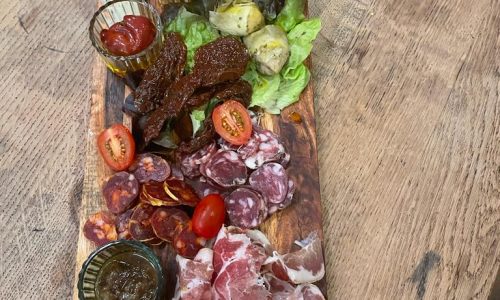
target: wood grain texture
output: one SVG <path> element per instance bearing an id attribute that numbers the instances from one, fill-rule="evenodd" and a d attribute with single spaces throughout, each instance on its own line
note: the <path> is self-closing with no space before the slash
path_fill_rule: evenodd
<path id="1" fill-rule="evenodd" d="M 499 270 L 500 161 L 499 50 L 500 9 L 498 0 L 455 1 L 437 0 L 310 0 L 310 15 L 322 17 L 323 29 L 313 51 L 313 70 L 318 132 L 318 143 L 329 295 L 331 299 L 418 299 L 419 287 L 422 299 L 486 299 Z M 94 1 L 58 0 L 50 1 L 34 0 L 0 1 L 0 162 L 0 299 L 68 299 L 72 295 L 79 222 L 90 108 L 92 64 L 94 53 L 87 37 L 87 26 L 95 7 Z"/>
<path id="2" fill-rule="evenodd" d="M 314 51 L 315 72 L 319 107 L 319 154 L 327 254 L 329 293 L 335 299 L 485 299 L 489 293 L 500 265 L 500 139 L 499 58 L 500 1 L 439 1 L 435 0 L 375 1 L 340 1 L 312 1 L 311 11 L 326 22 Z"/>
<path id="3" fill-rule="evenodd" d="M 298 248 L 294 247 L 294 240 L 304 240 L 310 233 L 315 232 L 322 238 L 323 234 L 321 215 L 321 206 L 314 111 L 312 83 L 303 92 L 299 102 L 283 112 L 283 117 L 263 114 L 261 120 L 262 126 L 275 132 L 281 136 L 286 148 L 292 157 L 288 172 L 296 184 L 297 188 L 292 204 L 285 210 L 275 214 L 266 221 L 261 227 L 279 253 L 287 253 Z M 79 299 L 76 284 L 81 265 L 95 248 L 92 243 L 83 236 L 82 229 L 84 223 L 90 215 L 104 208 L 101 187 L 104 181 L 111 173 L 99 156 L 96 145 L 96 134 L 115 123 L 123 123 L 123 114 L 121 110 L 125 95 L 125 87 L 122 81 L 111 73 L 105 71 L 103 63 L 97 58 L 93 62 L 91 108 L 89 123 L 89 133 L 87 139 L 87 150 L 80 219 L 80 232 L 78 242 L 75 276 L 75 284 L 74 299 Z M 167 279 L 166 299 L 173 297 L 176 280 L 174 275 L 176 271 L 175 252 L 172 247 L 168 246 L 153 247 L 161 259 Z M 300 124 L 292 122 L 286 117 L 292 112 L 299 113 L 303 120 Z M 327 290 L 326 279 L 316 283 L 326 296 Z"/>

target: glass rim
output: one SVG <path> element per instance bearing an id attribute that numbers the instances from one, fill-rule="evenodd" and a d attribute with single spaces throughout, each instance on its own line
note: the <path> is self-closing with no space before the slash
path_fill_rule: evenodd
<path id="1" fill-rule="evenodd" d="M 143 56 L 152 49 L 159 38 L 161 38 L 162 33 L 162 29 L 161 18 L 156 8 L 150 4 L 142 0 L 114 0 L 106 3 L 99 8 L 94 14 L 90 22 L 89 29 L 89 36 L 92 44 L 95 49 L 102 55 L 109 58 L 116 60 L 122 61 L 126 61 L 139 58 Z M 156 33 L 155 38 L 149 46 L 140 52 L 132 55 L 124 56 L 120 56 L 112 54 L 102 47 L 96 42 L 96 38 L 93 33 L 93 29 L 97 18 L 104 10 L 110 6 L 120 2 L 134 2 L 144 6 L 156 17 L 155 28 L 156 26 Z"/>
<path id="2" fill-rule="evenodd" d="M 92 252 L 83 263 L 78 276 L 78 282 L 77 286 L 78 292 L 78 298 L 82 300 L 86 298 L 83 297 L 83 288 L 84 276 L 89 266 L 95 257 L 105 250 L 111 247 L 122 244 L 129 246 L 136 250 L 145 252 L 148 256 L 142 256 L 154 266 L 157 276 L 159 276 L 157 286 L 156 295 L 156 299 L 161 294 L 164 288 L 165 275 L 163 273 L 163 269 L 161 264 L 160 259 L 151 249 L 142 243 L 137 241 L 120 239 L 115 241 L 110 242 L 99 247 Z"/>

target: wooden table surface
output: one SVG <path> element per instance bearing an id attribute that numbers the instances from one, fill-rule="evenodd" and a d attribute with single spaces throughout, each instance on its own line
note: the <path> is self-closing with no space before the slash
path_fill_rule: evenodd
<path id="1" fill-rule="evenodd" d="M 323 27 L 312 54 L 317 123 L 329 298 L 337 299 L 487 299 L 495 285 L 500 261 L 500 0 L 310 0 L 310 15 L 322 17 Z M 91 64 L 95 54 L 88 39 L 87 26 L 95 8 L 94 1 L 70 0 L 29 0 L 12 1 L 0 0 L 0 268 L 0 299 L 69 299 L 72 291 L 89 109 Z"/>

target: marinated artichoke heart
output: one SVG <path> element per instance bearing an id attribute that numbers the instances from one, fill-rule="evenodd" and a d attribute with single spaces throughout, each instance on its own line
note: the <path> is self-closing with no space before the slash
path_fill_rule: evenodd
<path id="1" fill-rule="evenodd" d="M 279 73 L 287 61 L 289 54 L 289 46 L 286 34 L 279 26 L 273 25 L 268 25 L 260 30 L 244 38 L 244 42 L 257 64 L 257 68 L 262 74 L 269 75 L 273 75 Z"/>
<path id="2" fill-rule="evenodd" d="M 209 11 L 209 20 L 212 25 L 223 32 L 233 35 L 240 36 L 245 36 L 261 28 L 265 25 L 264 17 L 256 4 L 249 0 L 230 0 L 225 2 L 214 11 Z"/>

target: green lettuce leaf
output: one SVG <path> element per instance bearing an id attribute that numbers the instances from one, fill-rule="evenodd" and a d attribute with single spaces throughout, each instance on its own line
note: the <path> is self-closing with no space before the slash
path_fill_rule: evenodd
<path id="1" fill-rule="evenodd" d="M 197 135 L 195 134 L 203 127 L 203 123 L 206 118 L 206 117 L 211 116 L 212 112 L 214 108 L 220 101 L 220 100 L 216 98 L 212 98 L 209 102 L 193 110 L 190 114 L 193 130 L 193 137 Z"/>
<path id="2" fill-rule="evenodd" d="M 310 54 L 313 47 L 313 43 L 321 29 L 321 22 L 319 18 L 315 18 L 301 22 L 296 26 L 288 33 L 287 37 L 289 42 L 290 48 L 290 55 L 288 60 L 281 72 L 285 76 L 296 68 L 301 65 Z"/>
<path id="3" fill-rule="evenodd" d="M 252 86 L 253 90 L 252 93 L 252 97 L 250 107 L 258 106 L 263 108 L 270 113 L 279 114 L 280 111 L 275 106 L 281 79 L 280 75 L 278 74 L 270 76 L 262 74 L 258 72 L 256 67 L 255 62 L 252 61 L 249 65 L 245 73 L 242 77 L 243 79 L 248 81 Z"/>
<path id="4" fill-rule="evenodd" d="M 275 106 L 279 111 L 299 100 L 299 98 L 302 92 L 308 84 L 310 79 L 310 73 L 307 67 L 303 63 L 296 68 L 288 72 L 282 79 L 277 94 L 277 98 Z"/>
<path id="5" fill-rule="evenodd" d="M 275 24 L 281 26 L 285 32 L 289 32 L 293 28 L 305 18 L 303 11 L 305 4 L 305 0 L 286 0 L 283 8 L 276 18 Z"/>
<path id="6" fill-rule="evenodd" d="M 184 39 L 187 49 L 187 61 L 186 70 L 189 72 L 192 68 L 194 64 L 194 56 L 195 52 L 199 47 L 216 39 L 219 37 L 219 32 L 211 26 L 207 19 L 199 15 L 191 13 L 183 7 L 179 11 L 177 17 L 165 27 L 164 31 L 171 32 L 178 32 Z"/>

